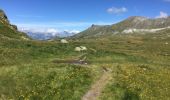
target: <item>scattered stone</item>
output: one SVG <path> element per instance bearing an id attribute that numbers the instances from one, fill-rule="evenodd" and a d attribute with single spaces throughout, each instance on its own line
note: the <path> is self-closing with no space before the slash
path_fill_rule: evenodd
<path id="1" fill-rule="evenodd" d="M 68 43 L 68 41 L 64 39 L 61 39 L 61 43 L 66 44 Z"/>
<path id="2" fill-rule="evenodd" d="M 87 51 L 87 48 L 84 46 L 80 46 L 81 50 L 83 51 Z"/>
<path id="3" fill-rule="evenodd" d="M 168 42 L 165 42 L 166 45 L 168 45 Z"/>
<path id="4" fill-rule="evenodd" d="M 29 40 L 29 39 L 23 36 L 21 38 L 24 40 Z"/>
<path id="5" fill-rule="evenodd" d="M 81 48 L 80 47 L 76 47 L 75 50 L 76 51 L 80 52 L 81 50 Z"/>
<path id="6" fill-rule="evenodd" d="M 87 51 L 87 47 L 83 46 L 79 46 L 81 47 L 75 47 L 75 51 L 79 51 L 77 52 L 83 51 Z"/>
<path id="7" fill-rule="evenodd" d="M 145 71 L 148 69 L 144 68 L 142 69 Z"/>

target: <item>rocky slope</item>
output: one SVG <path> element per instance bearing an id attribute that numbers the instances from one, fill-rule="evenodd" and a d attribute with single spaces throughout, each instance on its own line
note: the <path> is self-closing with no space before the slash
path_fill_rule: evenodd
<path id="1" fill-rule="evenodd" d="M 152 19 L 144 17 L 136 16 L 131 17 L 127 18 L 127 19 L 115 24 L 111 25 L 100 26 L 98 25 L 92 25 L 91 27 L 84 31 L 80 33 L 73 36 L 73 38 L 83 38 L 96 37 L 100 36 L 98 37 L 105 35 L 109 36 L 110 35 L 120 34 L 131 33 L 143 33 L 141 34 L 148 33 L 152 33 L 168 29 L 170 29 L 170 17 L 166 18 L 162 18 Z"/>
<path id="2" fill-rule="evenodd" d="M 3 10 L 0 10 L 0 38 L 9 38 L 20 39 L 24 39 L 28 40 L 29 38 L 25 33 L 21 32 L 19 32 L 16 25 L 14 25 L 10 24 L 10 23 L 7 16 Z"/>

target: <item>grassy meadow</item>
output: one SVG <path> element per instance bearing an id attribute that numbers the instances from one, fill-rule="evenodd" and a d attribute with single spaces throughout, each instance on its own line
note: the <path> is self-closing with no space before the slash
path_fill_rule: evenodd
<path id="1" fill-rule="evenodd" d="M 3 100 L 71 100 L 81 100 L 82 96 L 89 90 L 91 85 L 102 75 L 103 71 L 103 67 L 111 70 L 112 78 L 109 83 L 105 88 L 100 96 L 99 100 L 170 100 L 170 43 L 170 37 L 163 35 L 158 34 L 153 36 L 151 33 L 147 35 L 123 35 L 116 35 L 113 37 L 107 37 L 92 39 L 78 39 L 72 40 L 70 39 L 68 44 L 63 44 L 58 41 L 40 41 L 28 40 L 14 39 L 2 37 L 0 39 L 0 99 Z M 59 63 L 55 63 L 54 60 L 82 59 L 84 58 L 89 63 L 84 65 L 85 64 Z M 77 52 L 73 49 L 78 46 L 85 46 L 89 49 L 86 51 Z"/>

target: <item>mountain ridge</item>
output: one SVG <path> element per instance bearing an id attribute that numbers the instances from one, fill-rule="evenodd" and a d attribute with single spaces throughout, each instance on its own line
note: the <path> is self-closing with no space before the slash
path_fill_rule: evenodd
<path id="1" fill-rule="evenodd" d="M 51 39 L 49 40 L 54 39 L 63 38 L 75 35 L 76 34 L 78 33 L 75 31 L 59 31 L 51 32 L 47 30 L 41 31 L 33 31 L 29 29 L 25 29 L 23 28 L 18 30 L 20 30 L 20 31 L 25 33 L 30 37 L 35 40 L 47 40 Z"/>
<path id="2" fill-rule="evenodd" d="M 86 30 L 83 31 L 78 34 L 75 35 L 70 38 L 84 38 L 100 36 L 107 35 L 114 35 L 120 33 L 120 34 L 123 33 L 132 33 L 139 32 L 137 33 L 142 32 L 148 32 L 150 33 L 158 31 L 167 27 L 168 29 L 170 25 L 170 16 L 169 16 L 166 18 L 155 18 L 157 19 L 150 18 L 139 16 L 131 16 L 126 19 L 115 24 L 109 25 L 99 26 L 101 25 L 93 25 Z"/>

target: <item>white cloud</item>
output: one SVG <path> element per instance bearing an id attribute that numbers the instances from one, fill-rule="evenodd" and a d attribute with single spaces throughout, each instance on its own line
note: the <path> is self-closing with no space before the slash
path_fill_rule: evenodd
<path id="1" fill-rule="evenodd" d="M 163 0 L 166 2 L 170 2 L 170 0 Z"/>
<path id="2" fill-rule="evenodd" d="M 49 34 L 49 33 L 53 35 L 57 35 L 60 31 L 61 32 L 60 30 L 53 28 L 39 28 L 41 27 L 37 28 L 23 27 L 19 27 L 19 30 L 25 32 L 29 32 L 33 33 L 37 34 L 35 33 L 40 34 Z"/>
<path id="3" fill-rule="evenodd" d="M 75 33 L 79 33 L 77 32 L 82 31 L 86 29 L 92 25 L 92 24 L 99 25 L 110 25 L 114 23 L 113 21 L 113 23 L 109 22 L 104 22 L 100 21 L 96 22 L 57 22 L 53 21 L 55 22 L 33 22 L 25 23 L 11 22 L 13 23 L 18 26 L 18 27 L 21 31 L 23 30 L 27 31 L 25 30 L 31 30 L 31 32 L 36 33 L 48 33 L 50 31 L 54 33 L 65 31 L 65 30 L 70 31 L 78 31 Z"/>
<path id="4" fill-rule="evenodd" d="M 128 11 L 128 9 L 124 7 L 119 8 L 113 7 L 109 8 L 107 10 L 108 13 L 113 14 L 117 14 L 124 13 Z"/>
<path id="5" fill-rule="evenodd" d="M 168 16 L 169 15 L 165 12 L 161 11 L 159 16 L 156 16 L 156 18 L 167 18 Z"/>
<path id="6" fill-rule="evenodd" d="M 58 32 L 58 30 L 51 28 L 50 28 L 45 31 L 48 33 L 54 33 Z"/>
<path id="7" fill-rule="evenodd" d="M 26 33 L 30 32 L 35 34 L 36 36 L 36 32 L 38 34 L 47 35 L 52 34 L 54 36 L 59 35 L 63 35 L 61 34 L 65 32 L 64 31 L 71 33 L 75 33 L 75 34 L 86 29 L 92 25 L 92 24 L 99 25 L 110 25 L 114 23 L 106 22 L 99 21 L 97 22 L 57 22 L 53 21 L 55 22 L 35 22 L 23 23 L 11 22 L 18 26 L 18 28 L 19 30 L 24 32 Z"/>
<path id="8" fill-rule="evenodd" d="M 76 33 L 76 34 L 82 31 L 76 30 L 64 30 L 67 32 L 72 33 Z"/>
<path id="9" fill-rule="evenodd" d="M 51 34 L 52 36 L 61 35 L 62 35 L 62 32 L 66 31 L 67 32 L 72 33 L 76 33 L 74 34 L 81 32 L 78 30 L 66 30 L 62 31 L 64 30 L 60 30 L 55 28 L 47 28 L 41 27 L 43 28 L 37 27 L 37 28 L 23 27 L 19 27 L 19 29 L 20 31 L 28 33 L 29 32 L 36 34 L 41 34 L 46 35 Z"/>
<path id="10" fill-rule="evenodd" d="M 73 33 L 77 33 L 82 32 L 77 30 L 73 30 L 69 32 Z"/>

